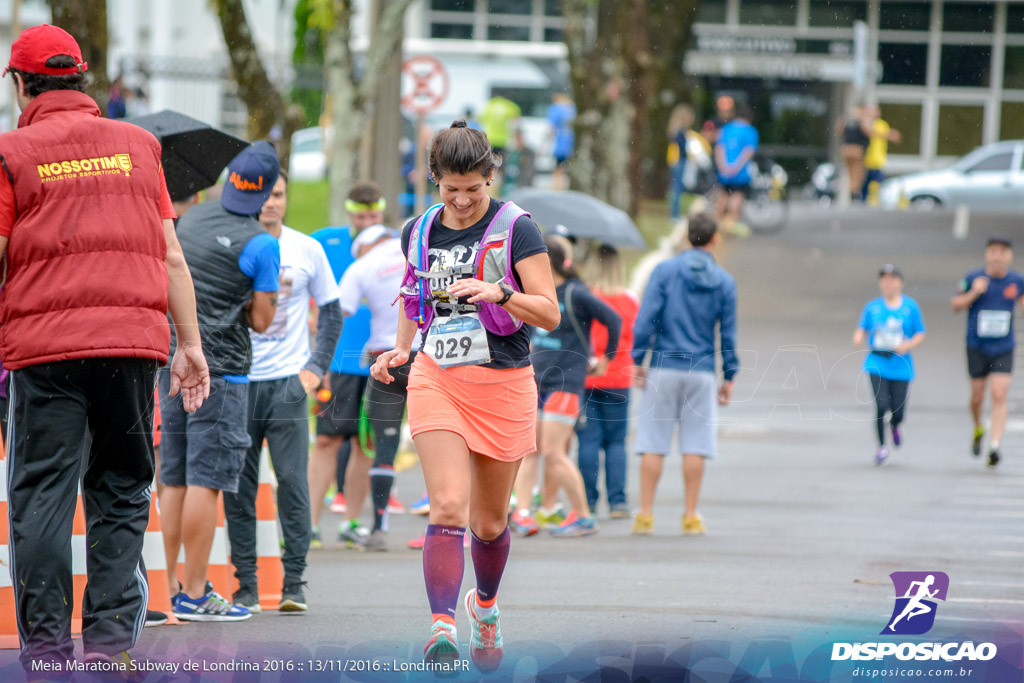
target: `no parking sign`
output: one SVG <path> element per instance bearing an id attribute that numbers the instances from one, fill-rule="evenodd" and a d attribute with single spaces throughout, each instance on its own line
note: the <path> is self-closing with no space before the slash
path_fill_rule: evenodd
<path id="1" fill-rule="evenodd" d="M 449 77 L 443 64 L 437 59 L 427 56 L 415 56 L 404 61 L 402 67 L 401 100 L 403 107 L 415 114 L 417 118 L 415 141 L 416 145 L 415 158 L 415 196 L 414 209 L 417 214 L 423 211 L 427 194 L 424 158 L 425 153 L 423 134 L 425 114 L 439 107 L 446 100 L 449 90 Z"/>
<path id="2" fill-rule="evenodd" d="M 410 111 L 421 116 L 439 107 L 447 97 L 449 90 L 449 77 L 443 64 L 437 59 L 427 56 L 415 56 L 404 61 L 402 67 L 402 105 Z"/>

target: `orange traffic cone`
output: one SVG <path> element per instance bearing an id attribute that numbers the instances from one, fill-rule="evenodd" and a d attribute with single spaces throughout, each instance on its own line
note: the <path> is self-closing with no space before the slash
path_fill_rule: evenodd
<path id="1" fill-rule="evenodd" d="M 211 548 L 207 573 L 207 577 L 215 590 L 230 601 L 232 596 L 234 582 L 228 554 L 228 545 L 223 507 L 223 495 L 219 494 L 219 502 L 217 506 L 217 523 L 213 543 Z"/>
<path id="2" fill-rule="evenodd" d="M 168 624 L 176 624 L 181 623 L 174 617 L 170 607 L 171 596 L 168 590 L 167 571 L 167 564 L 156 493 L 155 483 L 151 490 L 151 498 L 149 520 L 144 540 L 143 551 L 143 556 L 149 587 L 148 609 L 168 613 Z"/>
<path id="3" fill-rule="evenodd" d="M 4 445 L 0 440 L 0 544 L 0 576 L 0 649 L 19 649 L 19 644 L 13 586 L 9 564 L 9 543 L 6 452 Z"/>
<path id="4" fill-rule="evenodd" d="M 257 576 L 260 605 L 262 609 L 277 609 L 282 598 L 283 576 L 283 569 L 280 556 L 280 538 L 278 531 L 274 490 L 277 484 L 269 460 L 268 449 L 264 446 L 261 452 L 256 507 L 257 528 L 256 532 Z M 239 583 L 235 580 L 233 584 L 237 589 Z"/>

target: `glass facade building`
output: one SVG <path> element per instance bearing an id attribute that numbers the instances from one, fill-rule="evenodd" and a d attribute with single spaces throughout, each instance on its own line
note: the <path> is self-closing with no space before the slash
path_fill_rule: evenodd
<path id="1" fill-rule="evenodd" d="M 878 101 L 885 119 L 903 134 L 903 143 L 890 147 L 890 168 L 898 172 L 937 166 L 984 143 L 1024 136 L 1024 2 L 1018 0 L 984 1 L 904 0 L 704 0 L 698 15 L 694 47 L 687 56 L 687 72 L 698 75 L 710 95 L 725 93 L 741 98 L 753 106 L 767 145 L 785 157 L 787 145 L 809 155 L 835 154 L 837 142 L 832 126 L 856 100 Z M 866 24 L 866 66 L 863 84 L 858 83 L 854 22 Z M 829 110 L 829 124 L 826 129 L 808 130 L 791 123 L 825 107 Z M 803 132 L 803 139 L 794 138 L 793 132 Z"/>
<path id="2" fill-rule="evenodd" d="M 727 94 L 753 107 L 766 153 L 792 167 L 838 156 L 834 125 L 855 101 L 878 101 L 885 119 L 903 134 L 903 143 L 890 147 L 890 169 L 897 172 L 935 167 L 984 143 L 1024 136 L 1024 0 L 701 0 L 685 70 L 701 85 L 705 116 L 710 116 L 714 95 Z M 562 0 L 422 0 L 408 35 L 446 43 L 476 44 L 484 52 L 494 50 L 492 40 L 504 44 L 503 55 L 517 52 L 564 60 Z M 855 24 L 863 21 L 864 60 L 859 62 Z"/>

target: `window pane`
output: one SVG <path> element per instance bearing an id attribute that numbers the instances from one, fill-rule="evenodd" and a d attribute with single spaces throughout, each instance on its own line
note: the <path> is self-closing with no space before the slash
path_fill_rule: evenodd
<path id="1" fill-rule="evenodd" d="M 488 0 L 488 12 L 494 14 L 523 14 L 528 15 L 532 13 L 532 0 Z"/>
<path id="2" fill-rule="evenodd" d="M 1004 140 L 1024 138 L 1024 102 L 1003 102 L 1001 108 L 1001 115 L 1000 138 Z"/>
<path id="3" fill-rule="evenodd" d="M 698 6 L 696 17 L 696 22 L 709 23 L 724 24 L 726 20 L 727 8 L 726 0 L 702 0 Z"/>
<path id="4" fill-rule="evenodd" d="M 562 29 L 546 28 L 544 31 L 544 42 L 563 42 L 563 33 Z"/>
<path id="5" fill-rule="evenodd" d="M 438 11 L 469 12 L 474 12 L 476 0 L 431 0 L 431 9 Z"/>
<path id="6" fill-rule="evenodd" d="M 943 155 L 961 156 L 973 150 L 981 144 L 984 113 L 983 106 L 957 105 L 941 105 L 939 111 L 939 127 L 937 145 L 937 154 Z"/>
<path id="7" fill-rule="evenodd" d="M 994 22 L 994 7 L 992 3 L 946 3 L 943 8 L 943 31 L 974 32 L 992 32 Z"/>
<path id="8" fill-rule="evenodd" d="M 928 44 L 911 44 L 879 43 L 879 60 L 882 66 L 882 74 L 881 83 L 885 84 L 908 85 L 926 85 Z"/>
<path id="9" fill-rule="evenodd" d="M 1020 89 L 1024 89 L 1024 47 L 1018 46 L 1008 46 L 1005 51 L 1004 77 L 1003 88 Z"/>
<path id="10" fill-rule="evenodd" d="M 866 20 L 866 3 L 862 0 L 819 0 L 810 2 L 809 13 L 809 25 L 814 26 L 837 27 L 851 27 L 856 20 Z"/>
<path id="11" fill-rule="evenodd" d="M 880 29 L 915 30 L 925 31 L 929 30 L 930 22 L 931 4 L 923 2 L 881 2 L 880 7 Z"/>
<path id="12" fill-rule="evenodd" d="M 1007 33 L 1024 33 L 1024 5 L 1016 4 L 1010 4 L 1007 8 Z"/>
<path id="13" fill-rule="evenodd" d="M 742 0 L 740 7 L 740 23 L 755 25 L 796 25 L 796 12 L 794 0 Z"/>
<path id="14" fill-rule="evenodd" d="M 562 16 L 562 0 L 545 0 L 545 15 L 550 16 L 556 16 L 558 17 Z"/>
<path id="15" fill-rule="evenodd" d="M 530 37 L 530 31 L 529 27 L 525 26 L 499 25 L 491 24 L 488 28 L 487 36 L 489 40 L 525 41 L 529 41 Z"/>
<path id="16" fill-rule="evenodd" d="M 940 86 L 977 87 L 988 87 L 990 80 L 991 50 L 990 46 L 956 45 L 942 45 L 940 64 Z"/>
<path id="17" fill-rule="evenodd" d="M 1013 160 L 1014 152 L 1001 152 L 985 158 L 971 166 L 967 171 L 972 172 L 1002 172 L 1009 171 Z"/>
<path id="18" fill-rule="evenodd" d="M 914 104 L 890 104 L 886 103 L 880 105 L 882 117 L 894 129 L 900 132 L 902 139 L 899 145 L 890 145 L 890 153 L 916 155 L 920 153 L 922 106 Z"/>
<path id="19" fill-rule="evenodd" d="M 465 39 L 469 40 L 473 38 L 473 24 L 431 23 L 431 37 L 443 39 Z"/>

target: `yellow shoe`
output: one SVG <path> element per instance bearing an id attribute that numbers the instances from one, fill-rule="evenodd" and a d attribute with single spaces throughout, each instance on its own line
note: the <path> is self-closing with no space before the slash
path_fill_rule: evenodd
<path id="1" fill-rule="evenodd" d="M 728 231 L 729 234 L 738 237 L 749 237 L 752 233 L 751 228 L 745 224 L 740 222 L 734 222 Z"/>
<path id="2" fill-rule="evenodd" d="M 649 535 L 653 533 L 654 518 L 653 515 L 636 514 L 634 518 L 634 522 L 631 531 L 632 535 Z"/>
<path id="3" fill-rule="evenodd" d="M 684 535 L 704 535 L 706 532 L 706 528 L 703 522 L 702 518 L 699 514 L 692 517 L 683 516 L 682 521 L 682 530 Z"/>
<path id="4" fill-rule="evenodd" d="M 563 512 L 559 509 L 549 512 L 539 508 L 534 517 L 539 527 L 544 528 L 547 526 L 559 526 L 567 519 Z"/>

